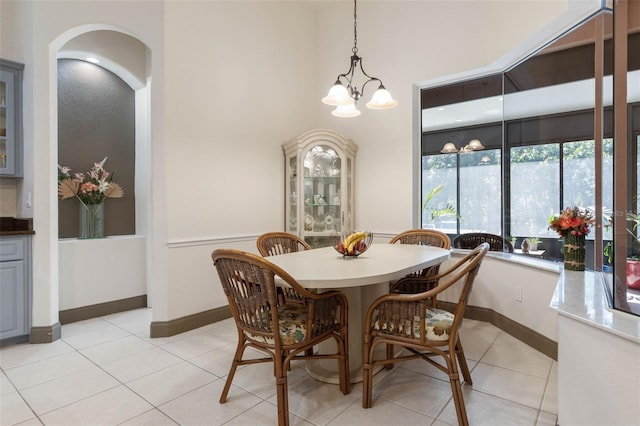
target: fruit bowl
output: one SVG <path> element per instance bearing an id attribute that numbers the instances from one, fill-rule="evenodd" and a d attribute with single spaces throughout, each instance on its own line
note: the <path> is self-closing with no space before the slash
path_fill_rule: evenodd
<path id="1" fill-rule="evenodd" d="M 365 252 L 370 246 L 373 239 L 373 233 L 366 231 L 357 231 L 355 232 L 344 232 L 336 236 L 336 243 L 333 245 L 336 251 L 345 257 L 356 257 Z"/>

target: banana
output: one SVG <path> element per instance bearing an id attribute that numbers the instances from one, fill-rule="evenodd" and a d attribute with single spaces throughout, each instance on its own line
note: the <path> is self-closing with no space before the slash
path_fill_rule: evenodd
<path id="1" fill-rule="evenodd" d="M 356 232 L 349 234 L 345 239 L 343 243 L 344 243 L 345 248 L 349 246 L 354 240 L 356 237 L 357 239 L 358 233 Z"/>
<path id="2" fill-rule="evenodd" d="M 365 239 L 367 235 L 365 232 L 355 232 L 350 235 L 345 239 L 344 246 L 347 252 L 348 253 L 352 253 L 357 243 Z"/>

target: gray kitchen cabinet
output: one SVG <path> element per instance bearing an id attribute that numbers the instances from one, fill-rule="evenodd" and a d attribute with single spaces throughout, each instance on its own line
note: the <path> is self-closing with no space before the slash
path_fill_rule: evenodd
<path id="1" fill-rule="evenodd" d="M 22 86 L 24 65 L 16 62 L 0 59 L 0 176 L 11 177 L 21 177 L 23 173 L 23 140 L 22 117 Z"/>
<path id="2" fill-rule="evenodd" d="M 31 284 L 30 280 L 31 246 L 31 236 L 0 237 L 0 344 L 13 343 L 19 341 L 27 340 L 30 328 L 31 308 Z"/>

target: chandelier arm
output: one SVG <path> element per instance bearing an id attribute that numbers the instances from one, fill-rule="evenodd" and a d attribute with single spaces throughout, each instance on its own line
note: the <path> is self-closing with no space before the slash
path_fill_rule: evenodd
<path id="1" fill-rule="evenodd" d="M 361 91 L 363 95 L 365 91 L 365 88 L 370 82 L 375 81 L 379 82 L 379 83 L 381 87 L 379 88 L 384 88 L 384 84 L 383 83 L 379 78 L 371 76 L 367 74 L 363 67 L 363 60 L 360 56 L 359 61 L 359 66 L 361 71 L 363 75 L 367 77 L 368 79 L 362 86 L 362 87 Z"/>
<path id="2" fill-rule="evenodd" d="M 365 89 L 367 85 L 371 82 L 376 81 L 380 83 L 381 88 L 384 88 L 384 86 L 381 80 L 377 78 L 373 77 L 368 80 L 362 85 L 362 93 L 364 96 Z"/>

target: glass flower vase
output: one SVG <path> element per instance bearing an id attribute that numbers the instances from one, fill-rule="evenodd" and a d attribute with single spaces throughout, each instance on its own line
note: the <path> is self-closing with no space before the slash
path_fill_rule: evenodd
<path id="1" fill-rule="evenodd" d="M 564 237 L 564 270 L 583 271 L 585 270 L 585 249 L 586 245 L 585 240 L 585 235 L 576 235 L 570 234 Z"/>
<path id="2" fill-rule="evenodd" d="M 89 204 L 79 203 L 79 234 L 78 238 L 82 239 L 103 238 L 104 234 L 103 221 L 104 207 L 103 203 L 97 204 Z"/>

